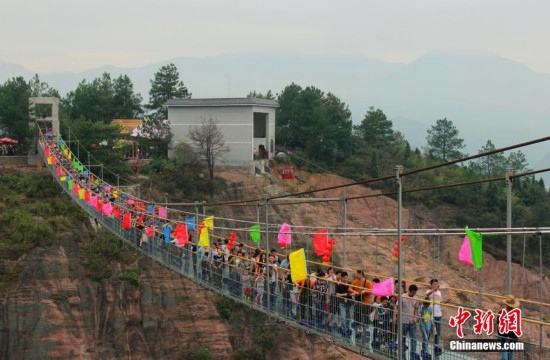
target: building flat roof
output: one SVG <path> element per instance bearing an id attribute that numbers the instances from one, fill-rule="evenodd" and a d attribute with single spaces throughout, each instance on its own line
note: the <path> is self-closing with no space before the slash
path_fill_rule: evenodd
<path id="1" fill-rule="evenodd" d="M 171 99 L 166 102 L 165 106 L 170 107 L 212 107 L 235 106 L 254 106 L 275 107 L 279 107 L 278 102 L 274 100 L 255 98 L 204 98 L 202 99 Z"/>

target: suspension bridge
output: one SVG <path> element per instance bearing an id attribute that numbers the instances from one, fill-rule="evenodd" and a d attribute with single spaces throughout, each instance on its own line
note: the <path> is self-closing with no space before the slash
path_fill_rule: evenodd
<path id="1" fill-rule="evenodd" d="M 291 194 L 280 194 L 259 199 L 210 203 L 190 202 L 173 205 L 193 207 L 195 211 L 185 211 L 169 207 L 168 202 L 157 203 L 143 199 L 138 195 L 123 191 L 124 187 L 108 183 L 91 171 L 90 161 L 85 166 L 60 134 L 43 128 L 39 130 L 37 151 L 52 176 L 76 204 L 100 224 L 124 241 L 128 246 L 197 284 L 214 292 L 262 312 L 282 326 L 291 326 L 322 337 L 335 344 L 372 358 L 453 359 L 487 358 L 487 353 L 452 351 L 444 340 L 423 342 L 417 334 L 402 336 L 403 327 L 392 324 L 401 324 L 402 313 L 397 311 L 396 320 L 378 323 L 369 306 L 362 306 L 362 300 L 336 298 L 327 290 L 321 294 L 317 287 L 295 284 L 285 276 L 289 269 L 265 265 L 269 260 L 255 260 L 243 255 L 234 255 L 234 263 L 212 258 L 212 254 L 218 251 L 210 245 L 188 241 L 188 231 L 209 220 L 216 224 L 209 228 L 211 237 L 228 238 L 230 233 L 248 234 L 252 225 L 260 224 L 263 238 L 261 243 L 266 253 L 275 242 L 280 225 L 269 218 L 268 207 L 274 204 L 298 204 L 317 201 L 337 201 L 342 203 L 343 223 L 336 226 L 325 228 L 343 247 L 344 268 L 332 267 L 352 274 L 356 271 L 345 268 L 346 238 L 384 237 L 397 238 L 406 237 L 464 236 L 464 229 L 403 229 L 401 215 L 402 177 L 416 172 L 405 172 L 397 166 L 395 176 L 397 192 L 369 196 L 397 195 L 398 201 L 398 229 L 355 228 L 346 226 L 347 202 L 368 196 L 347 197 L 331 199 L 297 198 L 320 189 Z M 550 359 L 550 349 L 544 343 L 544 337 L 548 337 L 550 323 L 544 317 L 550 306 L 547 299 L 543 299 L 543 276 L 541 259 L 540 276 L 540 299 L 519 299 L 532 310 L 522 319 L 525 328 L 539 335 L 539 341 L 523 341 L 525 349 L 516 353 L 518 359 Z M 205 212 L 217 206 L 237 205 L 257 206 L 257 217 L 253 221 L 210 216 Z M 502 235 L 535 235 L 542 243 L 542 237 L 550 233 L 550 228 L 508 228 L 476 229 Z M 448 287 L 447 290 L 471 294 L 481 299 L 502 300 L 505 295 L 473 290 Z M 466 338 L 482 340 L 495 339 L 494 335 L 479 334 L 474 328 L 474 322 L 464 323 Z M 293 225 L 293 236 L 312 237 L 320 227 Z M 398 285 L 402 280 L 402 249 L 399 245 L 396 278 Z M 550 169 L 545 169 L 488 180 L 510 181 L 511 177 L 526 176 Z M 454 311 L 459 308 L 475 310 L 467 304 L 455 303 L 442 305 Z M 327 269 L 329 265 L 308 260 L 308 269 Z M 443 323 L 441 336 L 457 333 L 447 323 Z M 259 206 L 265 206 L 265 219 L 260 221 Z M 265 273 L 254 274 L 254 267 L 259 265 L 265 269 Z M 327 287 L 336 286 L 340 283 L 333 279 L 327 282 Z M 375 179 L 349 185 L 366 184 L 379 180 Z M 259 245 L 247 246 L 250 252 Z M 318 282 L 325 281 L 320 277 L 312 280 Z M 184 225 L 186 230 L 183 235 L 180 231 Z M 374 278 L 381 274 L 367 274 Z M 369 290 L 363 285 L 358 290 Z M 464 186 L 474 182 L 453 185 Z M 399 296 L 395 303 L 401 305 Z M 327 305 L 323 303 L 326 295 Z"/>

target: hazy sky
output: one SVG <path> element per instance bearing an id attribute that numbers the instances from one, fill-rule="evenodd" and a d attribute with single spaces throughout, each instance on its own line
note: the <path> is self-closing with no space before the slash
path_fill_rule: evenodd
<path id="1" fill-rule="evenodd" d="M 550 0 L 337 0 L 282 0 L 272 1 L 250 0 L 98 0 L 92 1 L 70 0 L 0 0 L 0 60 L 21 64 L 41 74 L 64 71 L 76 72 L 105 65 L 135 67 L 180 56 L 200 57 L 233 53 L 263 53 L 350 54 L 394 62 L 409 62 L 432 50 L 464 53 L 486 53 L 498 55 L 518 61 L 537 71 L 550 73 L 550 21 Z"/>

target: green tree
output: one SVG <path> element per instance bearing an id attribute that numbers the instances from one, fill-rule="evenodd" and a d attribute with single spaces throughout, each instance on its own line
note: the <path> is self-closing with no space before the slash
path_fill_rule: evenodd
<path id="1" fill-rule="evenodd" d="M 113 86 L 110 74 L 105 72 L 100 78 L 96 78 L 91 82 L 87 82 L 85 79 L 80 82 L 75 90 L 68 93 L 62 103 L 64 108 L 71 119 L 77 119 L 82 118 L 94 121 L 101 121 L 105 123 L 110 123 L 113 119 Z"/>
<path id="2" fill-rule="evenodd" d="M 500 153 L 496 153 L 494 154 L 488 155 L 477 159 L 476 162 L 479 166 L 480 171 L 481 175 L 491 178 L 495 176 L 503 176 L 506 168 L 506 158 Z M 479 150 L 478 154 L 490 152 L 496 149 L 494 145 L 491 140 L 487 140 L 487 143 Z"/>
<path id="3" fill-rule="evenodd" d="M 176 66 L 172 63 L 162 66 L 154 75 L 154 79 L 150 81 L 151 83 L 151 88 L 149 92 L 149 103 L 146 108 L 151 111 L 150 116 L 157 119 L 167 119 L 167 112 L 164 108 L 164 104 L 170 99 L 175 99 L 190 98 L 192 94 L 188 90 L 184 83 L 180 79 L 180 75 Z"/>
<path id="4" fill-rule="evenodd" d="M 120 136 L 121 127 L 117 126 L 113 126 L 99 121 L 94 121 L 82 118 L 76 120 L 70 121 L 69 125 L 71 130 L 71 134 L 74 138 L 79 139 L 79 144 L 71 143 L 70 145 L 73 152 L 80 155 L 80 160 L 84 165 L 88 165 L 88 150 L 90 153 L 90 164 L 95 165 L 103 164 L 105 169 L 109 169 L 109 171 L 104 171 L 105 178 L 112 182 L 116 182 L 116 177 L 113 173 L 123 176 L 130 173 L 130 168 L 124 161 L 124 154 L 119 152 L 113 151 L 113 147 Z M 95 167 L 91 169 L 94 173 L 99 174 L 99 168 Z M 62 133 L 66 133 L 69 131 L 63 129 Z"/>
<path id="5" fill-rule="evenodd" d="M 460 150 L 465 147 L 463 139 L 459 137 L 459 130 L 454 126 L 453 122 L 445 118 L 437 120 L 435 125 L 432 125 L 430 129 L 428 129 L 427 144 L 427 153 L 431 158 L 444 161 L 451 161 L 460 158 L 464 155 Z"/>
<path id="6" fill-rule="evenodd" d="M 273 94 L 271 90 L 268 90 L 267 93 L 264 94 L 260 92 L 254 91 L 249 92 L 249 93 L 246 98 L 255 98 L 262 99 L 275 100 L 276 98 L 274 94 Z"/>
<path id="7" fill-rule="evenodd" d="M 146 118 L 141 126 L 141 133 L 138 137 L 139 144 L 147 144 L 150 149 L 157 149 L 160 157 L 166 159 L 168 156 L 168 152 L 173 136 L 170 126 L 167 120 L 155 118 Z"/>
<path id="8" fill-rule="evenodd" d="M 277 134 L 278 142 L 293 149 L 303 149 L 306 156 L 315 161 L 322 161 L 329 164 L 342 160 L 350 152 L 351 148 L 349 140 L 352 128 L 351 113 L 347 105 L 331 93 L 325 94 L 321 90 L 314 87 L 308 87 L 304 89 L 293 83 L 285 88 L 278 97 L 279 107 L 277 111 Z"/>
<path id="9" fill-rule="evenodd" d="M 30 135 L 29 120 L 29 98 L 31 95 L 31 88 L 23 77 L 17 77 L 7 80 L 0 88 L 0 129 L 8 135 L 17 139 L 21 145 L 25 139 Z"/>
<path id="10" fill-rule="evenodd" d="M 524 153 L 520 150 L 519 150 L 515 152 L 511 152 L 506 160 L 506 167 L 511 169 L 515 171 L 515 173 L 520 173 L 530 171 L 529 166 L 529 164 Z"/>
<path id="11" fill-rule="evenodd" d="M 143 113 L 141 105 L 142 99 L 141 95 L 134 92 L 132 83 L 130 79 L 127 75 L 121 75 L 112 81 L 111 74 L 105 72 L 99 77 L 90 82 L 82 80 L 74 91 L 69 92 L 62 102 L 64 111 L 71 120 L 82 118 L 94 121 L 101 121 L 105 123 L 110 123 L 113 119 L 118 118 L 126 119 L 139 117 Z"/>
<path id="12" fill-rule="evenodd" d="M 381 109 L 374 109 L 374 107 L 370 107 L 363 119 L 360 125 L 354 126 L 355 133 L 366 141 L 370 146 L 379 148 L 382 147 L 388 147 L 393 143 L 395 139 L 392 121 L 388 119 Z"/>
<path id="13" fill-rule="evenodd" d="M 133 83 L 127 75 L 121 75 L 114 80 L 113 85 L 112 112 L 113 110 L 112 117 L 119 119 L 130 119 L 137 118 L 143 114 L 142 104 L 142 99 L 141 95 L 134 92 Z"/>

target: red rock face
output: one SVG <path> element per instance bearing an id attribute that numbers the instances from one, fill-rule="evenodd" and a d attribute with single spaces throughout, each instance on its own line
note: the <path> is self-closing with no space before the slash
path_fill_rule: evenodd
<path id="1" fill-rule="evenodd" d="M 126 266 L 116 263 L 111 264 L 113 275 L 108 279 L 97 282 L 86 277 L 86 270 L 83 266 L 79 243 L 65 239 L 60 246 L 36 249 L 21 259 L 25 269 L 20 275 L 18 283 L 7 292 L 0 303 L 1 359 L 187 359 L 199 348 L 207 348 L 214 359 L 229 359 L 237 349 L 255 346 L 255 334 L 250 330 L 244 317 L 235 316 L 231 323 L 221 318 L 214 304 L 214 294 L 145 258 L 139 258 L 132 267 L 141 269 L 140 283 L 137 287 L 118 278 Z M 278 335 L 268 358 L 276 359 L 283 355 L 288 359 L 321 358 L 344 359 L 353 358 L 354 354 L 334 346 L 327 342 L 282 325 L 278 325 Z"/>

